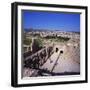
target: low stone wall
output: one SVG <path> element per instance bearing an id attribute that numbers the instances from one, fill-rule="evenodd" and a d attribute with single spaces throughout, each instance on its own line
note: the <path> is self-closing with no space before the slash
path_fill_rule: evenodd
<path id="1" fill-rule="evenodd" d="M 53 53 L 53 48 L 54 47 L 50 46 L 46 48 L 44 48 L 33 54 L 25 58 L 24 59 L 24 67 L 32 68 L 36 69 L 34 68 L 38 68 L 44 64 L 47 60 Z"/>

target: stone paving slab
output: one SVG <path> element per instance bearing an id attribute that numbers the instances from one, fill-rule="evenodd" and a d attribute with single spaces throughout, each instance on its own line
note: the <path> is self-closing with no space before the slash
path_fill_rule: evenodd
<path id="1" fill-rule="evenodd" d="M 66 49 L 65 49 L 63 54 L 60 54 L 60 56 L 59 55 L 60 51 L 60 49 L 58 52 L 54 52 L 52 55 L 47 61 L 41 68 L 42 69 L 47 69 L 47 70 L 57 73 L 70 72 L 80 72 L 80 63 L 79 63 L 75 61 L 75 56 L 74 58 L 72 54 L 74 53 L 74 50 L 72 49 L 73 50 L 69 49 L 69 47 Z M 53 67 L 57 59 L 57 58 L 58 58 L 58 61 L 57 62 L 54 69 L 53 70 L 53 71 L 52 70 Z M 57 57 L 59 56 L 59 57 L 60 58 Z M 80 59 L 79 57 L 78 60 L 79 59 Z M 70 46 L 70 48 L 71 48 L 71 47 Z M 78 57 L 78 56 L 77 55 L 77 57 Z M 80 61 L 81 60 L 79 60 L 79 61 Z M 77 58 L 76 58 L 76 59 L 77 59 Z"/>

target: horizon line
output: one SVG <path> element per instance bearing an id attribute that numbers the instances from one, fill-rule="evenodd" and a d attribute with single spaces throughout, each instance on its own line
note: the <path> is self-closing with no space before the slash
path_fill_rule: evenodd
<path id="1" fill-rule="evenodd" d="M 57 29 L 55 30 L 54 28 L 53 30 L 50 29 L 42 29 L 42 28 L 24 28 L 24 31 L 30 31 L 31 30 L 31 31 L 35 31 L 36 30 L 36 31 L 63 31 L 63 32 L 80 32 L 80 31 L 73 31 L 73 30 L 59 30 Z M 32 30 L 31 29 L 32 29 Z"/>

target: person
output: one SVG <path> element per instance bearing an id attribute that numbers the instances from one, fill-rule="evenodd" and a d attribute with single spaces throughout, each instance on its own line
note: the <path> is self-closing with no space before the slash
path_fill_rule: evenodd
<path id="1" fill-rule="evenodd" d="M 61 49 L 60 53 L 63 54 L 63 51 Z"/>
<path id="2" fill-rule="evenodd" d="M 56 48 L 56 52 L 58 52 L 58 48 Z"/>

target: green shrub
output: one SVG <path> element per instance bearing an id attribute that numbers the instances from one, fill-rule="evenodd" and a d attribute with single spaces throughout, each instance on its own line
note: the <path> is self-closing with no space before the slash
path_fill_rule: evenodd
<path id="1" fill-rule="evenodd" d="M 34 39 L 32 46 L 32 50 L 34 54 L 36 52 L 41 49 L 42 49 L 43 45 L 43 44 L 42 40 L 38 38 L 39 39 Z"/>
<path id="2" fill-rule="evenodd" d="M 26 45 L 30 45 L 32 41 L 31 39 L 25 38 L 23 43 Z"/>
<path id="3" fill-rule="evenodd" d="M 65 37 L 58 36 L 60 37 L 52 36 L 48 36 L 44 38 L 46 39 L 50 39 L 51 41 L 54 40 L 60 42 L 64 42 L 69 40 L 71 38 Z"/>
<path id="4" fill-rule="evenodd" d="M 37 47 L 43 47 L 43 43 L 42 39 L 39 38 L 34 40 L 34 45 L 35 43 Z"/>

